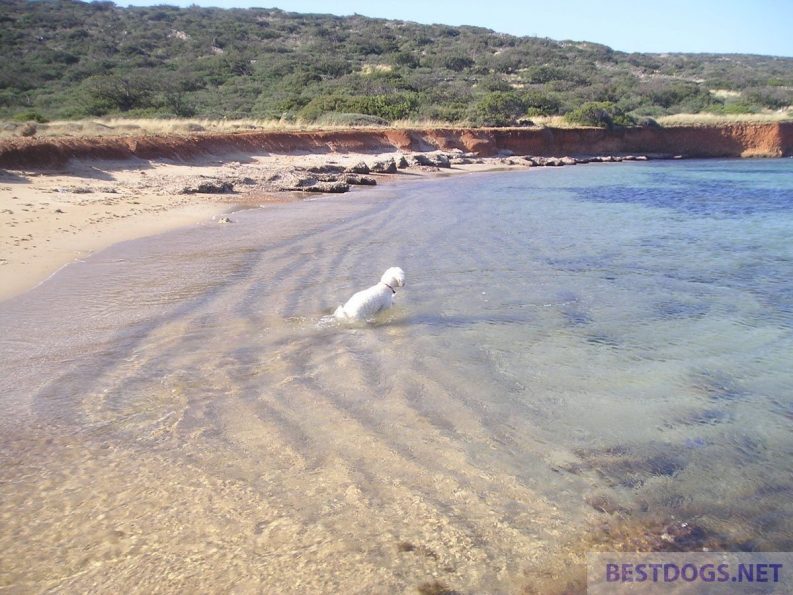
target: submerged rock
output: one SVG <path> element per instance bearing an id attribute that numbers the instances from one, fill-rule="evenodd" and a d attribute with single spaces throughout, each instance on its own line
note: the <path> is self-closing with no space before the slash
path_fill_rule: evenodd
<path id="1" fill-rule="evenodd" d="M 345 170 L 346 173 L 359 174 L 369 174 L 371 170 L 365 162 L 361 161 L 361 162 L 349 167 Z"/>
<path id="2" fill-rule="evenodd" d="M 309 167 L 306 171 L 314 173 L 333 173 L 337 174 L 345 171 L 345 168 L 343 166 L 324 164 L 326 165 L 315 166 Z M 368 171 L 364 172 L 354 172 L 357 173 L 368 173 Z M 363 164 L 365 168 L 366 167 L 365 163 Z"/>
<path id="3" fill-rule="evenodd" d="M 383 161 L 379 161 L 374 163 L 371 168 L 371 172 L 376 173 L 385 173 L 390 174 L 397 173 L 398 169 L 395 161 L 392 157 L 391 159 Z"/>
<path id="4" fill-rule="evenodd" d="M 447 155 L 442 154 L 438 154 L 433 160 L 436 166 L 442 168 L 451 168 L 450 160 Z"/>
<path id="5" fill-rule="evenodd" d="M 376 185 L 377 183 L 376 179 L 368 176 L 348 175 L 343 178 L 344 182 L 351 185 Z"/>
<path id="6" fill-rule="evenodd" d="M 566 467 L 569 472 L 577 473 L 593 471 L 611 484 L 632 488 L 643 485 L 651 477 L 671 477 L 683 470 L 687 463 L 685 448 L 677 445 L 657 443 L 649 443 L 640 448 L 619 445 L 608 448 L 575 451 L 582 461 Z"/>
<path id="7" fill-rule="evenodd" d="M 294 172 L 289 172 L 281 175 L 275 176 L 271 179 L 275 190 L 282 191 L 321 192 L 338 193 L 347 192 L 350 187 L 346 181 L 342 181 L 332 174 L 321 174 L 307 175 Z"/>
<path id="8" fill-rule="evenodd" d="M 449 156 L 439 153 L 434 155 L 418 154 L 414 155 L 412 158 L 415 165 L 426 167 L 445 168 L 451 168 L 451 162 Z"/>
<path id="9" fill-rule="evenodd" d="M 302 189 L 309 188 L 314 186 L 321 181 L 315 177 L 310 176 L 306 177 L 300 177 L 295 181 L 294 186 L 295 188 Z"/>
<path id="10" fill-rule="evenodd" d="M 338 181 L 334 182 L 318 182 L 313 185 L 301 188 L 302 191 L 309 192 L 343 193 L 349 191 L 350 185 L 345 182 Z"/>
<path id="11" fill-rule="evenodd" d="M 220 194 L 231 193 L 234 191 L 234 187 L 233 183 L 226 181 L 207 181 L 201 182 L 193 186 L 185 186 L 180 192 L 180 194 Z"/>
<path id="12" fill-rule="evenodd" d="M 427 155 L 421 154 L 411 156 L 415 165 L 422 166 L 426 166 L 430 167 L 435 165 L 431 159 Z"/>

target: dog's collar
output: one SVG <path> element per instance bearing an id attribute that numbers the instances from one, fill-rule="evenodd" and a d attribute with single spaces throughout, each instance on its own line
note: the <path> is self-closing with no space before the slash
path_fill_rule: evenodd
<path id="1" fill-rule="evenodd" d="M 394 288 L 393 287 L 386 283 L 383 283 L 390 289 L 394 295 L 396 292 Z"/>

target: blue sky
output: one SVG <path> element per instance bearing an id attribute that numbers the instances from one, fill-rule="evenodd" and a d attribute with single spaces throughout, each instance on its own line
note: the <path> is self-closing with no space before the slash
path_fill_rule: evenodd
<path id="1" fill-rule="evenodd" d="M 535 0 L 513 1 L 417 0 L 381 1 L 341 0 L 332 2 L 312 0 L 115 0 L 122 6 L 167 4 L 185 6 L 192 4 L 222 7 L 276 7 L 290 11 L 346 15 L 355 13 L 375 17 L 454 25 L 477 25 L 505 33 L 598 42 L 622 51 L 751 53 L 793 57 L 793 0 L 632 0 Z"/>

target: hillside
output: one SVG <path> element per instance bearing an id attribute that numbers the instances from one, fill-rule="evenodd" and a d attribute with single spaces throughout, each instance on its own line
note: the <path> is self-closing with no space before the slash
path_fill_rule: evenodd
<path id="1" fill-rule="evenodd" d="M 120 8 L 109 2 L 3 0 L 0 6 L 0 47 L 5 58 L 0 66 L 0 118 L 22 120 L 67 119 L 118 114 L 137 117 L 274 118 L 342 124 L 410 118 L 500 126 L 540 115 L 568 114 L 585 124 L 587 115 L 607 113 L 600 123 L 632 123 L 643 117 L 682 113 L 754 113 L 787 108 L 793 104 L 793 58 L 740 55 L 622 53 L 599 44 L 507 35 L 476 27 L 455 27 L 366 18 L 295 14 L 273 9 L 176 8 L 167 6 Z"/>

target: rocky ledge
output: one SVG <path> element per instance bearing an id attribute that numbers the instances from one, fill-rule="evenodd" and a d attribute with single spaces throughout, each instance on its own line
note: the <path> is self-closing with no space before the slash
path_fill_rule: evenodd
<path id="1" fill-rule="evenodd" d="M 354 186 L 376 186 L 378 177 L 387 177 L 406 172 L 437 172 L 455 169 L 467 165 L 481 165 L 483 169 L 547 167 L 556 167 L 595 163 L 614 163 L 663 158 L 681 158 L 673 155 L 623 155 L 565 156 L 553 157 L 529 155 L 514 155 L 510 150 L 501 151 L 498 157 L 481 157 L 477 153 L 457 150 L 409 154 L 394 158 L 376 160 L 370 163 L 362 161 L 352 166 L 345 167 L 332 162 L 308 167 L 290 167 L 272 171 L 232 162 L 225 165 L 234 173 L 221 176 L 199 176 L 178 188 L 171 189 L 181 194 L 226 194 L 270 192 L 346 193 Z"/>

